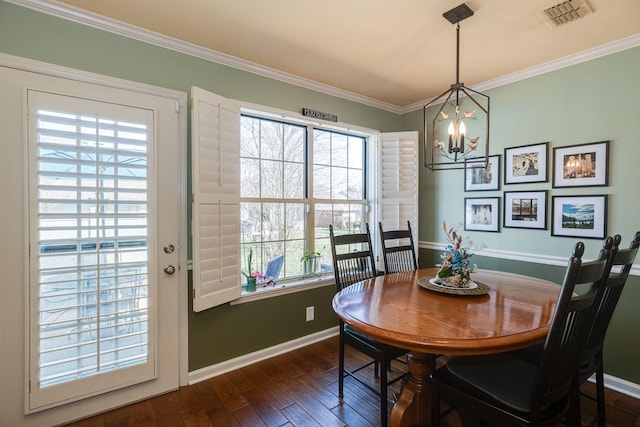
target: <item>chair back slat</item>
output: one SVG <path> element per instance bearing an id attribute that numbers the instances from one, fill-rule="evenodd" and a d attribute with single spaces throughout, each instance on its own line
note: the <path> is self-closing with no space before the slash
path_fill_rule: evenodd
<path id="1" fill-rule="evenodd" d="M 598 292 L 607 276 L 611 265 L 609 261 L 614 239 L 609 237 L 605 242 L 597 260 L 582 263 L 584 245 L 581 241 L 576 244 L 565 274 L 548 335 L 544 345 L 544 349 L 530 403 L 531 413 L 531 425 L 536 425 L 537 421 L 545 419 L 545 411 L 554 412 L 558 405 L 568 405 L 571 385 L 579 356 L 585 344 Z M 588 285 L 588 290 L 581 295 L 574 294 L 577 285 Z"/>
<path id="2" fill-rule="evenodd" d="M 334 273 L 337 291 L 341 291 L 344 288 L 354 283 L 375 277 L 375 265 L 370 236 L 369 225 L 366 223 L 366 233 L 361 233 L 351 234 L 335 235 L 333 226 L 329 226 L 330 237 L 332 250 Z"/>
<path id="3" fill-rule="evenodd" d="M 384 231 L 381 223 L 379 223 L 379 227 L 385 274 L 395 273 L 414 270 L 417 270 L 418 267 L 410 221 L 407 221 L 407 230 L 394 230 Z"/>
<path id="4" fill-rule="evenodd" d="M 640 231 L 635 233 L 628 249 L 619 249 L 621 235 L 614 236 L 610 259 L 610 272 L 597 294 L 590 332 L 587 339 L 586 347 L 580 358 L 579 373 L 579 383 L 582 383 L 595 372 L 602 360 L 601 355 L 605 336 L 610 322 L 637 254 L 640 243 Z"/>

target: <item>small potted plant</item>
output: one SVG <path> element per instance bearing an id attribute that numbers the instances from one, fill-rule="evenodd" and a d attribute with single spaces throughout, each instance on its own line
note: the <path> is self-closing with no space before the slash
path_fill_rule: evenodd
<path id="1" fill-rule="evenodd" d="M 318 261 L 321 256 L 321 252 L 315 252 L 305 251 L 301 257 L 301 261 L 303 264 L 303 275 L 306 276 L 313 274 L 318 271 Z"/>
<path id="2" fill-rule="evenodd" d="M 247 259 L 246 269 L 241 270 L 241 274 L 246 278 L 246 292 L 252 292 L 256 290 L 256 284 L 257 280 L 261 280 L 265 277 L 258 271 L 252 271 L 253 250 L 250 246 L 248 254 Z"/>

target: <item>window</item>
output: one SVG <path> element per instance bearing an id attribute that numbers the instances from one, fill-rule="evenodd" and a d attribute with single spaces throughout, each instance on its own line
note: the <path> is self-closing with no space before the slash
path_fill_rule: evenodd
<path id="1" fill-rule="evenodd" d="M 301 118 L 252 106 L 241 107 L 241 102 L 192 87 L 192 121 L 193 307 L 196 312 L 238 299 L 246 281 L 240 270 L 246 271 L 249 251 L 253 253 L 251 269 L 276 279 L 281 283 L 331 271 L 332 262 L 328 228 L 331 223 L 337 233 L 352 233 L 363 229 L 366 222 L 370 223 L 373 245 L 377 245 L 377 225 L 379 221 L 387 228 L 402 228 L 409 219 L 417 242 L 418 146 L 418 131 L 380 134 L 365 128 L 349 130 L 344 127 L 310 123 Z M 308 261 L 301 262 L 305 254 L 309 254 Z"/>
<path id="2" fill-rule="evenodd" d="M 246 271 L 249 249 L 253 254 L 252 270 L 265 274 L 265 267 L 273 261 L 282 259 L 280 271 L 271 271 L 268 278 L 282 280 L 298 278 L 331 270 L 331 253 L 328 230 L 329 223 L 333 225 L 337 233 L 350 232 L 362 229 L 367 206 L 365 178 L 366 140 L 364 136 L 348 134 L 306 125 L 247 115 L 241 116 L 241 184 L 241 257 Z M 310 271 L 300 260 L 304 253 L 319 253 L 319 260 Z"/>

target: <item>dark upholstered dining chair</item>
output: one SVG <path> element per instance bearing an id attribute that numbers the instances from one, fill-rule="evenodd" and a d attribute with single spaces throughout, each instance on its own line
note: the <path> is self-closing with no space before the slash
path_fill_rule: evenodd
<path id="1" fill-rule="evenodd" d="M 628 276 L 636 257 L 640 243 L 640 230 L 634 236 L 627 249 L 619 249 L 621 235 L 615 235 L 610 261 L 611 270 L 607 279 L 600 288 L 596 297 L 595 309 L 592 326 L 586 342 L 586 346 L 579 358 L 577 381 L 573 389 L 572 403 L 573 403 L 572 413 L 574 425 L 581 426 L 580 396 L 579 387 L 595 373 L 597 414 L 589 425 L 593 426 L 596 422 L 601 427 L 606 427 L 605 401 L 604 390 L 603 349 L 605 336 L 616 306 L 619 300 Z"/>
<path id="2" fill-rule="evenodd" d="M 387 390 L 388 386 L 404 377 L 404 373 L 390 380 L 388 378 L 387 371 L 393 360 L 405 354 L 407 350 L 384 344 L 365 335 L 346 325 L 340 319 L 339 346 L 339 398 L 343 399 L 344 377 L 349 375 L 367 388 L 380 396 L 381 426 L 387 426 Z M 335 235 L 331 224 L 329 228 L 332 251 L 335 281 L 338 292 L 348 286 L 360 281 L 376 277 L 376 271 L 368 223 L 366 225 L 366 233 Z M 345 345 L 352 347 L 372 359 L 369 363 L 352 370 L 346 370 L 344 361 Z M 379 376 L 379 388 L 359 377 L 356 373 L 374 363 L 375 376 Z"/>
<path id="3" fill-rule="evenodd" d="M 383 257 L 385 274 L 395 273 L 414 270 L 418 269 L 417 261 L 412 231 L 410 221 L 407 221 L 407 229 L 403 230 L 390 230 L 384 231 L 381 221 L 379 224 L 379 228 Z"/>
<path id="4" fill-rule="evenodd" d="M 509 353 L 503 353 L 478 356 L 454 356 L 441 368 L 434 373 L 432 411 L 434 427 L 439 425 L 439 403 L 440 397 L 457 406 L 465 426 L 488 421 L 499 426 L 511 425 L 554 426 L 568 418 L 573 384 L 575 380 L 576 365 L 586 339 L 599 287 L 607 276 L 613 239 L 609 237 L 598 259 L 583 263 L 584 243 L 578 242 L 575 246 L 567 267 L 548 334 L 543 347 L 542 357 L 539 363 L 534 363 Z M 576 285 L 585 285 L 589 288 L 582 294 L 575 293 Z"/>

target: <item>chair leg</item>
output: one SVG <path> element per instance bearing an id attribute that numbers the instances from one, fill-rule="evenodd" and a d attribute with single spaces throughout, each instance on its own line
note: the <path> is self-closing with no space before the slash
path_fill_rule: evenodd
<path id="1" fill-rule="evenodd" d="M 388 404 L 387 399 L 387 369 L 384 368 L 380 370 L 380 392 L 381 414 L 381 426 L 386 427 L 388 420 L 388 413 L 387 408 Z M 384 365 L 386 366 L 386 362 Z"/>
<path id="2" fill-rule="evenodd" d="M 578 379 L 574 378 L 572 382 L 570 394 L 570 403 L 569 412 L 567 415 L 567 425 L 570 427 L 581 427 L 581 413 L 580 390 L 580 385 Z"/>
<path id="3" fill-rule="evenodd" d="M 338 395 L 339 399 L 343 399 L 344 373 L 344 368 L 345 348 L 344 337 L 343 332 L 344 328 L 341 321 L 339 339 L 339 385 L 338 383 L 339 391 Z"/>
<path id="4" fill-rule="evenodd" d="M 599 367 L 596 371 L 596 389 L 597 407 L 597 411 L 598 423 L 599 427 L 606 427 L 605 404 L 605 397 L 603 367 L 601 362 Z"/>
<path id="5" fill-rule="evenodd" d="M 431 427 L 440 427 L 440 409 L 439 392 L 438 387 L 435 381 L 436 380 L 432 380 L 431 391 Z"/>

